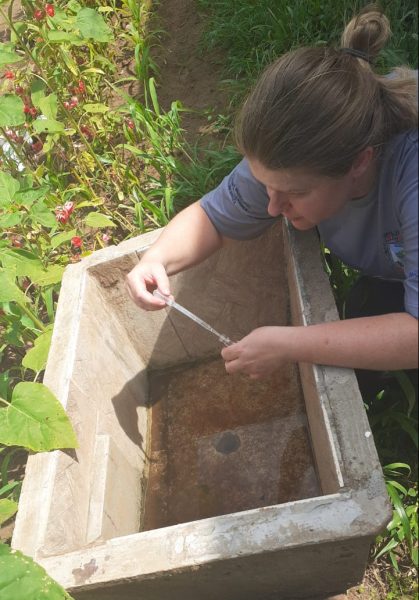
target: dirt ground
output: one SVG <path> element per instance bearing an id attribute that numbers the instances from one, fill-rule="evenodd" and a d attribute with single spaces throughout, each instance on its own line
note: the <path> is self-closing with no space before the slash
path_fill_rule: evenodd
<path id="1" fill-rule="evenodd" d="M 227 112 L 229 102 L 228 93 L 220 87 L 222 76 L 222 55 L 209 55 L 202 52 L 199 45 L 204 26 L 204 20 L 198 13 L 196 0 L 161 0 L 158 10 L 158 20 L 153 19 L 150 25 L 162 28 L 166 33 L 161 35 L 161 45 L 153 50 L 153 56 L 160 68 L 158 94 L 160 105 L 167 109 L 173 100 L 180 100 L 184 106 L 193 111 L 184 115 L 182 122 L 188 141 L 192 143 L 201 135 L 208 135 L 208 110 L 214 114 Z M 361 585 L 329 600 L 382 600 L 386 598 L 385 588 L 377 568 L 370 566 Z M 13 523 L 9 522 L 0 531 L 0 540 L 10 539 L 13 529 Z M 9 35 L 0 18 L 0 41 L 8 41 Z M 16 16 L 19 12 L 20 4 L 17 0 L 13 11 Z"/>

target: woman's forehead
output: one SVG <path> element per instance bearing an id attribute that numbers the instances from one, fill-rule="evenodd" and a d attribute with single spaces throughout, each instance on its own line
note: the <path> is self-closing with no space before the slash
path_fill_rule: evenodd
<path id="1" fill-rule="evenodd" d="M 273 169 L 268 169 L 256 159 L 252 158 L 247 158 L 250 170 L 256 179 L 266 186 L 283 191 L 291 191 L 308 188 L 319 184 L 322 180 L 326 180 L 327 178 L 320 176 L 302 168 Z"/>

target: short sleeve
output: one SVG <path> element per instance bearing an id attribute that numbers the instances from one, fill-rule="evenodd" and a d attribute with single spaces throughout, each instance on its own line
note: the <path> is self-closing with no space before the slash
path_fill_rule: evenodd
<path id="1" fill-rule="evenodd" d="M 418 318 L 418 144 L 417 133 L 412 133 L 409 137 L 409 142 L 406 146 L 405 155 L 403 158 L 403 168 L 400 172 L 397 182 L 397 187 L 396 192 L 398 197 L 399 215 L 401 230 L 402 234 L 404 255 L 403 260 L 405 275 L 404 283 L 405 293 L 405 307 L 407 312 Z"/>
<path id="2" fill-rule="evenodd" d="M 219 233 L 226 237 L 240 240 L 251 239 L 260 235 L 269 227 L 279 219 L 269 216 L 267 209 L 269 200 L 264 186 L 254 178 L 249 168 L 247 160 L 243 159 L 233 170 L 229 175 L 224 178 L 220 185 L 202 198 L 200 204 Z"/>

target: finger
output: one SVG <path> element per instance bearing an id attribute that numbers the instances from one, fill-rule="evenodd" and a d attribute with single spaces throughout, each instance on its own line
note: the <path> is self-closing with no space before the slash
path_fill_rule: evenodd
<path id="1" fill-rule="evenodd" d="M 226 347 L 225 347 L 221 350 L 221 354 L 222 358 L 226 361 L 231 361 L 237 359 L 239 356 L 238 347 L 238 343 L 234 343 L 230 345 Z"/>
<path id="2" fill-rule="evenodd" d="M 169 296 L 171 295 L 169 279 L 166 271 L 163 265 L 159 264 L 154 266 L 153 272 L 153 276 L 156 286 L 161 293 L 165 296 Z"/>
<path id="3" fill-rule="evenodd" d="M 225 369 L 228 374 L 231 374 L 239 372 L 243 370 L 243 368 L 239 360 L 235 359 L 237 360 L 227 361 L 225 364 Z"/>
<path id="4" fill-rule="evenodd" d="M 162 300 L 152 295 L 148 290 L 143 280 L 139 278 L 135 282 L 135 286 L 130 278 L 127 278 L 125 284 L 129 295 L 135 304 L 141 308 L 148 310 L 159 310 L 165 307 L 166 303 Z"/>

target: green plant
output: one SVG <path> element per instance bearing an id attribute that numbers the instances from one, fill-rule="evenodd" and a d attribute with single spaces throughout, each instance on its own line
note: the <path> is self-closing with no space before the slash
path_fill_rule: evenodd
<path id="1" fill-rule="evenodd" d="M 37 564 L 30 558 L 18 551 L 13 550 L 6 544 L 0 543 L 0 600 L 24 599 L 27 600 L 39 600 L 43 598 L 50 600 L 72 600 L 71 596 L 57 583 L 51 579 L 43 568 Z"/>
<path id="2" fill-rule="evenodd" d="M 387 554 L 396 572 L 400 570 L 400 562 L 406 562 L 406 556 L 409 557 L 411 565 L 418 568 L 418 483 L 409 481 L 411 473 L 409 465 L 402 463 L 392 463 L 383 467 L 387 490 L 393 506 L 393 518 L 387 526 L 387 535 L 377 537 L 375 559 Z"/>
<path id="3" fill-rule="evenodd" d="M 360 0 L 356 0 L 349 6 L 347 2 L 328 0 L 313 0 L 309 2 L 298 0 L 292 3 L 279 2 L 273 3 L 268 0 L 253 2 L 246 0 L 216 0 L 212 2 L 208 0 L 199 0 L 199 5 L 204 12 L 208 23 L 203 42 L 204 48 L 223 48 L 226 53 L 226 81 L 235 92 L 233 99 L 235 104 L 252 83 L 263 68 L 284 52 L 305 45 L 323 46 L 338 44 L 344 25 L 365 3 Z M 392 23 L 393 33 L 391 43 L 383 53 L 377 66 L 384 71 L 400 63 L 410 63 L 412 67 L 417 67 L 417 3 L 412 0 L 400 3 L 383 0 L 380 4 Z"/>

